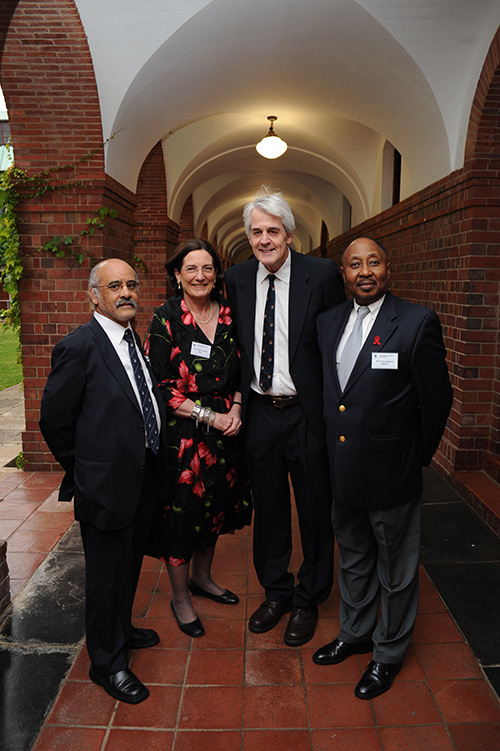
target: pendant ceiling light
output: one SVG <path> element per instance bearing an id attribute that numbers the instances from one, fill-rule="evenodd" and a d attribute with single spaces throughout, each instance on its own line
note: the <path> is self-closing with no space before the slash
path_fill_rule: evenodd
<path id="1" fill-rule="evenodd" d="M 274 159 L 279 157 L 284 154 L 288 147 L 286 142 L 281 139 L 273 130 L 273 124 L 278 118 L 274 116 L 269 116 L 267 118 L 270 122 L 270 127 L 268 132 L 256 146 L 257 152 L 262 156 L 268 159 Z"/>

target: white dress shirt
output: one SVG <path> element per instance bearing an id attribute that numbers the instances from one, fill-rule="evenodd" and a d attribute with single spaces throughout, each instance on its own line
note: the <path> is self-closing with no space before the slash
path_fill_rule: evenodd
<path id="1" fill-rule="evenodd" d="M 275 274 L 275 322 L 273 378 L 271 387 L 266 393 L 270 394 L 291 395 L 296 395 L 296 390 L 289 372 L 289 296 L 291 269 L 291 256 L 290 251 L 286 260 Z M 265 304 L 269 285 L 268 276 L 271 272 L 259 261 L 256 279 L 256 298 L 254 340 L 254 376 L 251 383 L 251 388 L 258 393 L 263 393 L 259 385 Z"/>
<path id="2" fill-rule="evenodd" d="M 342 335 L 340 339 L 336 354 L 336 364 L 338 368 L 341 356 L 347 340 L 352 332 L 357 316 L 358 307 L 368 307 L 370 312 L 365 317 L 362 322 L 362 347 L 376 319 L 385 298 L 385 294 L 383 297 L 367 306 L 360 306 L 354 301 L 354 305 Z"/>
<path id="3" fill-rule="evenodd" d="M 133 330 L 130 326 L 125 327 L 109 318 L 94 310 L 94 317 L 104 330 L 115 350 L 126 372 L 136 397 L 139 406 L 142 413 L 142 406 L 135 376 L 130 358 L 128 343 L 124 338 L 125 331 L 128 329 Z M 136 346 L 136 351 L 142 366 L 146 381 L 152 401 L 159 430 L 161 426 L 161 421 L 157 403 L 152 388 L 152 381 L 147 367 L 139 347 Z M 134 338 L 134 344 L 136 344 L 135 337 Z"/>

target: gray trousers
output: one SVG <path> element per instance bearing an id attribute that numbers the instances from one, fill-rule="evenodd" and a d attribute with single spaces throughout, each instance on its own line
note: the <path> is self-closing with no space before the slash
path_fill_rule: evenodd
<path id="1" fill-rule="evenodd" d="M 418 574 L 421 528 L 421 498 L 411 502 L 384 509 L 354 509 L 334 503 L 332 510 L 332 521 L 339 552 L 340 626 L 339 639 L 348 643 L 374 641 L 373 659 L 378 662 L 389 663 L 401 662 L 411 640 L 418 608 Z"/>

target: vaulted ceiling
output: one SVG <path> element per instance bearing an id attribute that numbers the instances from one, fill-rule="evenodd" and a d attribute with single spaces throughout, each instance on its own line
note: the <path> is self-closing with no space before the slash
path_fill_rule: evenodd
<path id="1" fill-rule="evenodd" d="M 241 219 L 242 206 L 264 183 L 283 190 L 297 217 L 297 248 L 304 251 L 319 246 L 322 220 L 331 238 L 342 231 L 346 203 L 350 206 L 353 226 L 386 208 L 384 155 L 388 144 L 402 155 L 401 198 L 408 196 L 462 166 L 470 108 L 484 59 L 500 21 L 500 0 L 257 0 L 104 0 L 76 0 L 92 55 L 100 97 L 104 140 L 116 134 L 107 146 L 106 171 L 134 192 L 141 166 L 151 149 L 160 141 L 164 150 L 170 218 L 178 222 L 186 199 L 192 195 L 196 233 L 207 223 L 209 237 L 233 259 L 247 251 Z M 267 133 L 269 114 L 278 117 L 274 130 L 288 143 L 288 151 L 277 160 L 266 160 L 255 151 L 255 144 Z"/>

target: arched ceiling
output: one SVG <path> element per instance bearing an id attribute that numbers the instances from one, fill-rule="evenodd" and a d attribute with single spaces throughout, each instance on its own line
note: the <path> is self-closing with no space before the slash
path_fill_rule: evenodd
<path id="1" fill-rule="evenodd" d="M 353 226 L 383 209 L 383 151 L 388 140 L 402 155 L 402 198 L 409 195 L 462 166 L 469 112 L 484 59 L 500 21 L 500 0 L 330 0 L 143 0 L 139 5 L 133 0 L 75 0 L 87 35 L 95 69 L 101 103 L 104 140 L 115 134 L 107 147 L 106 170 L 113 177 L 134 192 L 143 160 L 160 140 L 165 155 L 169 216 L 178 223 L 186 199 L 192 195 L 196 232 L 207 222 L 210 238 L 233 259 L 248 251 L 241 220 L 242 206 L 264 183 L 283 190 L 297 217 L 296 247 L 304 252 L 318 246 L 323 220 L 331 237 L 342 231 L 344 205 L 351 204 Z M 275 130 L 290 146 L 278 160 L 266 160 L 255 152 L 255 144 L 268 131 L 267 115 L 277 115 Z"/>

